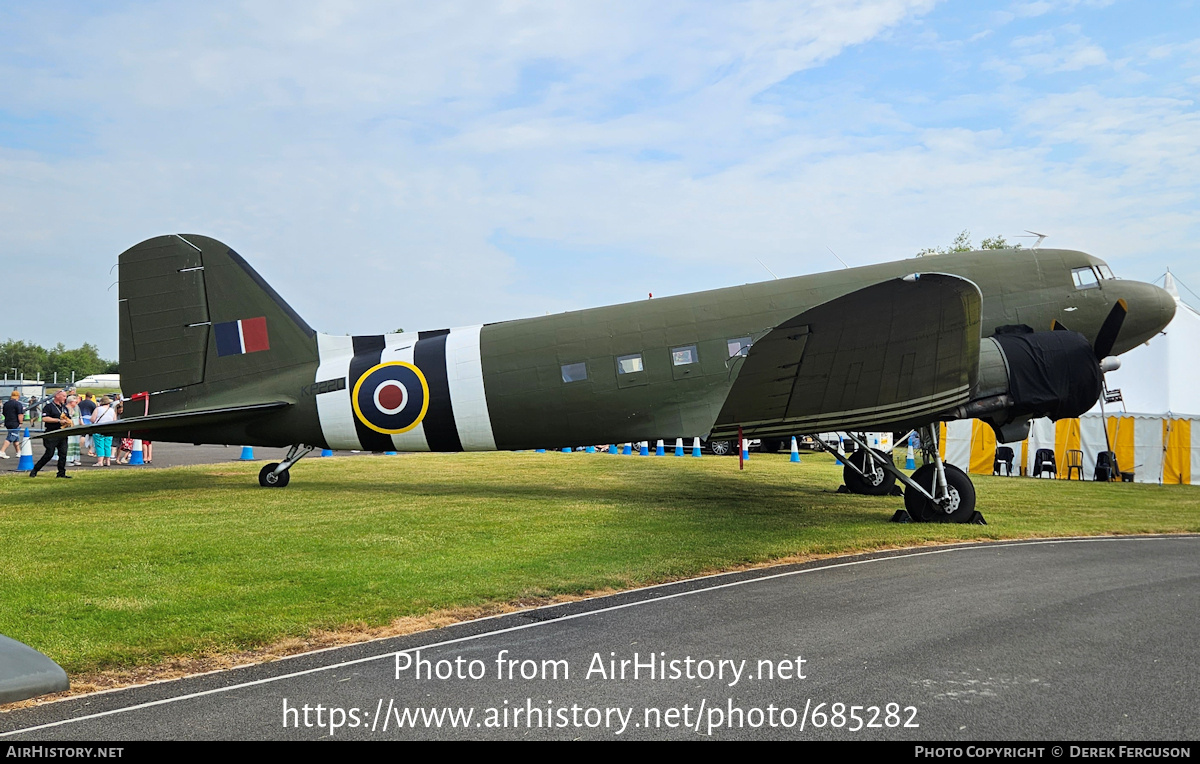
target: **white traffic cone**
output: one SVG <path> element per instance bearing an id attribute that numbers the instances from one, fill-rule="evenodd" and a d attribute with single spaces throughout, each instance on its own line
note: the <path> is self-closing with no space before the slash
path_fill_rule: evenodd
<path id="1" fill-rule="evenodd" d="M 18 471 L 31 471 L 34 466 L 33 452 L 28 427 L 24 429 L 24 436 L 20 444 L 19 452 Z"/>
<path id="2" fill-rule="evenodd" d="M 129 464 L 132 466 L 143 465 L 145 464 L 144 459 L 142 441 L 141 439 L 133 439 L 133 447 Z"/>

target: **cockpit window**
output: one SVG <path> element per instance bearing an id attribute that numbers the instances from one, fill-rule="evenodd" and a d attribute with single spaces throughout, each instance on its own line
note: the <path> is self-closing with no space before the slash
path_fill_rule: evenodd
<path id="1" fill-rule="evenodd" d="M 1101 279 L 1106 280 L 1110 280 L 1115 279 L 1115 277 L 1107 264 L 1098 264 L 1096 268 Z"/>
<path id="2" fill-rule="evenodd" d="M 1077 289 L 1085 289 L 1098 287 L 1098 281 L 1095 272 L 1090 267 L 1073 268 L 1072 273 L 1074 283 Z"/>

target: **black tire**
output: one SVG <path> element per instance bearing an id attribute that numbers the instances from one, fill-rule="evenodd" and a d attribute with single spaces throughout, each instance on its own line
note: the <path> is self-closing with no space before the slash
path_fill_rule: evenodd
<path id="1" fill-rule="evenodd" d="M 285 470 L 277 475 L 272 474 L 275 469 L 279 466 L 279 463 L 271 463 L 266 465 L 260 470 L 259 477 L 260 486 L 271 488 L 279 488 L 286 487 L 290 480 L 290 470 Z"/>
<path id="2" fill-rule="evenodd" d="M 720 456 L 724 456 L 732 454 L 736 451 L 733 441 L 727 440 L 715 440 L 707 442 L 707 448 L 713 455 Z"/>
<path id="3" fill-rule="evenodd" d="M 844 483 L 851 493 L 877 496 L 888 495 L 892 490 L 895 484 L 895 476 L 886 470 L 876 462 L 872 461 L 873 469 L 868 473 L 868 468 L 864 466 L 867 460 L 865 451 L 860 449 L 848 457 L 849 464 L 845 465 L 843 471 Z M 891 456 L 882 450 L 875 450 L 875 454 L 881 459 L 890 461 Z M 851 468 L 850 463 L 868 475 L 867 481 Z"/>
<path id="4" fill-rule="evenodd" d="M 960 469 L 945 463 L 944 467 L 952 504 L 948 510 L 943 509 L 927 498 L 910 488 L 906 488 L 904 496 L 906 510 L 915 521 L 969 523 L 975 511 L 976 497 L 974 486 L 968 475 Z M 935 475 L 935 465 L 927 464 L 918 468 L 911 476 L 914 481 L 931 493 Z"/>
<path id="5" fill-rule="evenodd" d="M 782 447 L 783 441 L 779 439 L 771 438 L 763 438 L 760 442 L 760 452 L 765 453 L 778 453 Z"/>

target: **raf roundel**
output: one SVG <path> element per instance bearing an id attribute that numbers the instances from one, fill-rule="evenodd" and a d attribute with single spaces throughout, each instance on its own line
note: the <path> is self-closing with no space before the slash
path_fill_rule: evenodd
<path id="1" fill-rule="evenodd" d="M 420 369 L 410 363 L 395 361 L 376 365 L 363 374 L 355 384 L 351 398 L 354 411 L 359 420 L 371 429 L 384 434 L 397 434 L 406 432 L 416 427 L 426 415 L 429 403 L 428 383 Z"/>

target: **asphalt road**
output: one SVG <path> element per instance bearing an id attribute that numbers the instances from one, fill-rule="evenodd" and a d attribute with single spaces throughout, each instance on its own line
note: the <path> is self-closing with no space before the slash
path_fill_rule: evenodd
<path id="1" fill-rule="evenodd" d="M 267 664 L 18 710 L 0 717 L 0 737 L 7 742 L 28 739 L 480 739 L 535 738 L 1020 740 L 1194 740 L 1200 736 L 1200 536 L 1035 541 L 908 550 L 711 577 L 473 622 L 399 638 L 329 650 Z M 427 728 L 403 709 L 470 710 L 470 722 Z M 654 654 L 654 676 L 644 664 L 634 679 L 632 662 Z"/>

